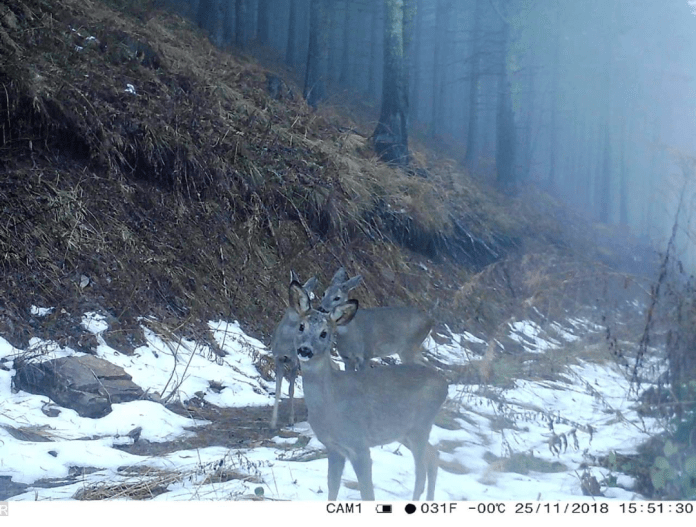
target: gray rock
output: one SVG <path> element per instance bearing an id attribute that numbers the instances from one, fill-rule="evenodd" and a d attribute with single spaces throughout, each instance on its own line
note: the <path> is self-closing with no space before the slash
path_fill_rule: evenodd
<path id="1" fill-rule="evenodd" d="M 88 355 L 77 357 L 67 357 L 40 362 L 15 360 L 16 373 L 14 379 L 14 387 L 28 392 L 48 396 L 58 405 L 75 410 L 83 417 L 98 418 L 111 413 L 111 404 L 141 399 L 144 395 L 143 391 L 122 368 L 102 359 Z"/>

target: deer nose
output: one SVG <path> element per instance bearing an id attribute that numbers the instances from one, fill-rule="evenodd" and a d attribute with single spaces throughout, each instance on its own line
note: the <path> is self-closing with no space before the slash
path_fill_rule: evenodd
<path id="1" fill-rule="evenodd" d="M 311 349 L 305 346 L 298 348 L 297 353 L 299 358 L 307 360 L 311 359 L 313 355 L 313 353 Z"/>

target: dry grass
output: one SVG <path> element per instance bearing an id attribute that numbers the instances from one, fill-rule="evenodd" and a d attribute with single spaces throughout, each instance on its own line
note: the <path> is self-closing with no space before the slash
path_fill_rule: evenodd
<path id="1" fill-rule="evenodd" d="M 366 285 L 356 292 L 363 305 L 414 304 L 429 309 L 439 297 L 438 318 L 455 327 L 506 319 L 519 303 L 558 280 L 557 260 L 544 265 L 544 257 L 565 241 L 555 205 L 536 196 L 514 200 L 496 194 L 458 168 L 456 163 L 414 142 L 412 168 L 407 172 L 376 161 L 370 142 L 372 109 L 328 104 L 313 112 L 298 96 L 301 90 L 286 76 L 280 98 L 270 97 L 267 82 L 270 72 L 248 58 L 218 51 L 189 22 L 129 1 L 15 0 L 2 6 L 0 123 L 3 133 L 0 148 L 0 247 L 4 276 L 0 291 L 7 308 L 0 316 L 0 330 L 19 346 L 44 323 L 26 320 L 30 305 L 60 306 L 74 318 L 86 310 L 104 311 L 120 325 L 118 337 L 127 350 L 139 341 L 137 316 L 150 315 L 175 327 L 200 327 L 213 316 L 244 320 L 253 335 L 267 336 L 286 304 L 289 269 L 295 269 L 303 278 L 316 275 L 324 285 L 339 265 L 364 276 Z M 540 257 L 521 262 L 515 253 L 531 249 Z M 135 8 L 129 15 L 111 6 Z"/>
<path id="2" fill-rule="evenodd" d="M 167 491 L 170 485 L 185 482 L 190 487 L 191 497 L 217 492 L 217 487 L 213 484 L 219 484 L 234 480 L 238 480 L 254 484 L 262 484 L 256 465 L 239 452 L 229 451 L 224 457 L 216 461 L 203 464 L 187 470 L 168 470 L 142 466 L 126 466 L 118 468 L 118 483 L 103 482 L 86 485 L 75 493 L 73 500 L 108 500 L 119 499 L 142 500 L 151 499 Z"/>
<path id="3" fill-rule="evenodd" d="M 98 1 L 71 1 L 16 1 L 4 9 L 0 50 L 6 60 L 0 74 L 6 91 L 2 103 L 3 142 L 0 149 L 2 219 L 0 237 L 6 279 L 1 289 L 9 307 L 0 323 L 16 344 L 24 344 L 32 331 L 22 322 L 31 305 L 58 305 L 73 313 L 96 308 L 110 313 L 127 331 L 136 331 L 135 317 L 150 313 L 162 320 L 171 318 L 196 324 L 213 316 L 241 318 L 266 333 L 285 303 L 288 270 L 294 268 L 303 275 L 327 276 L 359 245 L 368 244 L 355 266 L 374 266 L 368 255 L 389 251 L 392 261 L 408 258 L 381 229 L 380 210 L 404 210 L 435 228 L 445 220 L 426 218 L 421 211 L 439 211 L 432 203 L 433 187 L 375 162 L 362 135 L 341 132 L 325 117 L 314 113 L 297 97 L 276 101 L 266 93 L 266 71 L 256 65 L 217 50 L 180 18 L 141 10 L 138 18 L 127 17 Z M 402 297 L 400 288 L 389 297 Z M 130 83 L 136 94 L 125 91 Z"/>
<path id="4" fill-rule="evenodd" d="M 114 483 L 103 482 L 84 486 L 75 493 L 72 498 L 76 500 L 85 501 L 122 499 L 139 500 L 151 499 L 167 491 L 168 486 L 181 481 L 187 477 L 179 472 L 149 468 L 139 472 L 133 480 Z"/>

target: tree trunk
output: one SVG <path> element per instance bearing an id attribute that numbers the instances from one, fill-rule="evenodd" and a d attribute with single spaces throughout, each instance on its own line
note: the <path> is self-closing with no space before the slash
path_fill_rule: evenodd
<path id="1" fill-rule="evenodd" d="M 480 75 L 481 30 L 482 12 L 481 0 L 474 0 L 475 2 L 472 32 L 472 38 L 473 42 L 470 60 L 469 79 L 469 96 L 468 107 L 469 115 L 467 131 L 467 138 L 466 151 L 464 159 L 464 166 L 471 172 L 475 172 L 478 167 L 479 147 L 479 131 L 478 114 L 479 110 L 478 103 L 478 95 Z"/>
<path id="2" fill-rule="evenodd" d="M 552 65 L 551 78 L 552 83 L 550 97 L 551 105 L 551 109 L 549 131 L 549 152 L 550 156 L 549 161 L 549 171 L 547 176 L 546 187 L 551 192 L 556 190 L 557 183 L 556 179 L 558 142 L 558 120 L 557 115 L 559 100 L 558 98 L 560 69 L 560 54 L 559 50 L 560 46 L 560 5 L 556 0 L 555 23 L 555 28 Z"/>
<path id="3" fill-rule="evenodd" d="M 246 46 L 248 39 L 248 17 L 247 0 L 235 0 L 236 15 L 235 22 L 236 20 L 235 29 L 235 43 L 239 48 L 243 48 Z"/>
<path id="4" fill-rule="evenodd" d="M 626 146 L 626 122 L 625 117 L 622 116 L 621 120 L 620 145 L 620 162 L 619 185 L 619 221 L 621 225 L 628 226 L 629 222 L 628 223 L 627 183 L 626 179 L 627 167 L 627 163 L 625 154 Z"/>
<path id="5" fill-rule="evenodd" d="M 410 62 L 410 87 L 409 99 L 410 119 L 412 123 L 420 120 L 419 110 L 420 92 L 419 92 L 421 80 L 421 53 L 423 40 L 422 36 L 423 26 L 423 17 L 422 0 L 417 0 L 413 37 L 413 43 Z"/>
<path id="6" fill-rule="evenodd" d="M 404 0 L 385 0 L 384 60 L 382 100 L 382 107 L 379 121 L 374 133 L 374 140 L 375 150 L 382 160 L 400 165 L 407 165 L 409 160 L 408 145 L 408 80 L 405 74 L 406 70 L 404 50 Z M 408 35 L 405 40 L 408 44 Z"/>
<path id="7" fill-rule="evenodd" d="M 342 54 L 340 67 L 339 82 L 342 86 L 349 86 L 351 82 L 350 68 L 351 54 L 350 44 L 352 40 L 353 31 L 352 24 L 352 9 L 351 7 L 352 3 L 347 0 L 344 3 L 344 10 L 345 8 L 344 18 L 342 40 L 343 45 L 342 50 Z"/>
<path id="8" fill-rule="evenodd" d="M 515 170 L 516 132 L 511 90 L 507 69 L 507 54 L 510 35 L 510 26 L 505 13 L 498 13 L 502 22 L 498 78 L 498 95 L 496 113 L 496 155 L 497 185 L 500 190 L 509 193 L 515 192 L 517 184 Z"/>
<path id="9" fill-rule="evenodd" d="M 223 42 L 222 7 L 221 0 L 200 0 L 198 10 L 196 16 L 196 20 L 199 26 L 208 33 L 210 41 L 216 45 L 221 46 Z"/>
<path id="10" fill-rule="evenodd" d="M 609 224 L 611 217 L 610 203 L 611 179 L 611 151 L 609 127 L 607 122 L 604 127 L 604 144 L 602 154 L 601 168 L 597 173 L 597 179 L 595 182 L 595 209 L 597 212 L 597 218 L 601 223 Z"/>
<path id="11" fill-rule="evenodd" d="M 413 36 L 415 24 L 417 7 L 416 0 L 403 0 L 403 21 L 402 25 L 403 45 L 403 77 L 408 85 L 411 73 L 411 65 L 413 50 Z"/>
<path id="12" fill-rule="evenodd" d="M 445 102 L 444 97 L 444 73 L 447 67 L 444 63 L 444 49 L 447 45 L 447 35 L 449 11 L 451 7 L 451 3 L 447 0 L 436 0 L 435 5 L 435 30 L 433 52 L 432 113 L 429 130 L 429 135 L 436 138 L 441 132 L 445 112 L 444 107 Z"/>
<path id="13" fill-rule="evenodd" d="M 497 184 L 499 189 L 508 193 L 515 193 L 517 184 L 515 171 L 516 169 L 515 161 L 516 143 L 516 134 L 514 114 L 512 106 L 512 101 L 510 83 L 506 75 L 499 80 L 501 84 L 497 110 L 497 129 L 496 152 Z"/>
<path id="14" fill-rule="evenodd" d="M 258 0 L 257 17 L 257 40 L 261 45 L 268 46 L 270 35 L 269 4 L 271 0 Z"/>
<path id="15" fill-rule="evenodd" d="M 225 1 L 222 6 L 222 46 L 230 46 L 234 44 L 235 29 L 234 24 L 234 5 L 229 1 Z"/>
<path id="16" fill-rule="evenodd" d="M 376 51 L 378 46 L 379 30 L 379 9 L 377 8 L 377 4 L 373 4 L 371 23 L 370 53 L 369 58 L 367 92 L 370 97 L 377 97 L 377 65 L 378 59 Z"/>
<path id="17" fill-rule="evenodd" d="M 328 30 L 326 6 L 326 0 L 311 0 L 310 9 L 310 18 L 309 41 L 307 65 L 303 94 L 309 105 L 314 107 L 326 97 L 326 79 L 328 71 Z"/>
<path id="18" fill-rule="evenodd" d="M 536 134 L 533 127 L 533 121 L 535 106 L 535 75 L 536 75 L 534 62 L 530 60 L 530 66 L 528 75 L 527 90 L 528 95 L 525 99 L 523 135 L 521 143 L 521 171 L 518 178 L 522 181 L 528 181 L 530 178 L 531 165 L 533 157 L 534 145 L 535 143 L 534 138 Z"/>
<path id="19" fill-rule="evenodd" d="M 340 58 L 338 55 L 338 42 L 339 38 L 336 34 L 336 22 L 337 20 L 335 11 L 336 9 L 337 0 L 325 0 L 324 7 L 325 18 L 327 27 L 327 37 L 328 59 L 326 79 L 327 83 L 337 81 L 337 69 Z"/>
<path id="20" fill-rule="evenodd" d="M 293 67 L 297 64 L 297 38 L 296 34 L 297 30 L 297 0 L 289 0 L 288 32 L 288 36 L 287 43 L 285 61 L 288 66 Z"/>

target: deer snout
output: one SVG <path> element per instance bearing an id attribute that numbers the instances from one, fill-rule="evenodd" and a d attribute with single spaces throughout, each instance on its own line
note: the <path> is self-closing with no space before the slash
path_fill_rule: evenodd
<path id="1" fill-rule="evenodd" d="M 312 350 L 309 347 L 303 346 L 299 348 L 298 347 L 297 353 L 300 360 L 308 360 L 312 358 L 314 354 Z"/>

